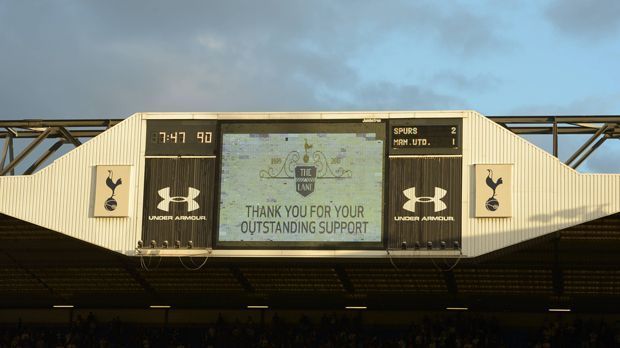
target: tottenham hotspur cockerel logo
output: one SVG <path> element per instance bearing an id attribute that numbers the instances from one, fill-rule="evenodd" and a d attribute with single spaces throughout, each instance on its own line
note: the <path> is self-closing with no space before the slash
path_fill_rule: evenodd
<path id="1" fill-rule="evenodd" d="M 493 172 L 491 169 L 487 169 L 488 173 L 489 173 L 486 179 L 486 185 L 492 189 L 492 196 L 488 198 L 485 204 L 485 208 L 490 211 L 496 211 L 499 207 L 500 204 L 496 197 L 496 190 L 499 185 L 503 184 L 503 181 L 501 177 L 494 181 L 493 178 Z"/>
<path id="2" fill-rule="evenodd" d="M 106 180 L 106 184 L 110 189 L 112 191 L 111 196 L 106 199 L 104 204 L 104 208 L 109 211 L 115 211 L 118 205 L 116 199 L 114 199 L 115 193 L 115 191 L 118 186 L 122 184 L 122 180 L 123 179 L 119 178 L 115 181 L 113 179 L 113 171 L 109 170 L 108 171 L 109 174 Z"/>

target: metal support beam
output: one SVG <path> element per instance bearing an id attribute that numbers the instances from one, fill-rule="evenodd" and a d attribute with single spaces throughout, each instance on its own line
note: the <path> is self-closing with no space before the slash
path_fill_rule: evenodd
<path id="1" fill-rule="evenodd" d="M 554 118 L 553 125 L 553 156 L 557 158 L 558 156 L 558 124 L 556 118 Z"/>
<path id="2" fill-rule="evenodd" d="M 5 164 L 9 148 L 9 142 L 12 141 L 12 136 L 8 136 L 10 137 L 5 138 L 3 146 L 2 154 L 0 158 L 0 170 L 1 172 L 4 167 L 4 163 Z"/>
<path id="3" fill-rule="evenodd" d="M 62 119 L 60 120 L 14 120 L 0 121 L 0 127 L 34 128 L 61 127 L 110 127 L 119 123 L 123 120 L 121 119 Z"/>
<path id="4" fill-rule="evenodd" d="M 505 128 L 516 134 L 523 135 L 548 135 L 553 134 L 553 126 L 511 126 Z M 587 127 L 571 126 L 562 126 L 558 124 L 557 132 L 559 136 L 560 135 L 572 134 L 577 135 L 587 135 L 596 133 L 598 128 Z M 613 132 L 610 130 L 608 130 L 608 134 L 612 134 L 620 137 L 620 129 L 618 129 Z M 0 138 L 2 135 L 0 132 Z"/>
<path id="5" fill-rule="evenodd" d="M 65 140 L 61 140 L 59 141 L 58 141 L 48 148 L 48 150 L 43 153 L 24 173 L 24 175 L 29 175 L 31 174 L 46 160 L 64 144 L 67 142 Z"/>
<path id="6" fill-rule="evenodd" d="M 13 137 L 9 137 L 8 141 L 9 147 L 9 151 L 8 149 L 9 155 L 9 163 L 12 163 L 14 160 L 14 144 Z M 15 173 L 14 168 L 11 168 L 10 173 L 11 175 L 15 175 Z M 0 172 L 0 176 L 5 175 Z M 4 170 L 3 168 L 2 173 Z"/>
<path id="7" fill-rule="evenodd" d="M 65 127 L 59 127 L 58 129 L 60 134 L 68 141 L 77 147 L 81 145 L 82 143 L 69 132 L 67 131 Z"/>
<path id="8" fill-rule="evenodd" d="M 564 282 L 563 271 L 561 267 L 561 263 L 559 259 L 559 245 L 560 239 L 559 235 L 555 239 L 553 243 L 553 252 L 552 277 L 554 294 L 558 296 L 562 295 L 564 292 Z"/>
<path id="9" fill-rule="evenodd" d="M 486 116 L 491 120 L 498 123 L 532 124 L 541 123 L 545 123 L 550 124 L 554 122 L 554 118 L 559 123 L 566 123 L 564 124 L 573 123 L 620 123 L 620 115 L 596 116 L 572 115 L 570 116 Z"/>
<path id="10" fill-rule="evenodd" d="M 254 288 L 253 287 L 249 281 L 240 269 L 241 268 L 234 266 L 229 267 L 229 268 L 231 272 L 236 279 L 246 292 L 254 292 Z"/>
<path id="11" fill-rule="evenodd" d="M 604 125 L 597 130 L 595 134 L 588 139 L 565 163 L 566 165 L 570 165 L 576 158 L 582 154 L 584 150 L 588 147 L 602 134 L 610 127 L 608 125 Z"/>
<path id="12" fill-rule="evenodd" d="M 14 169 L 25 157 L 45 139 L 46 139 L 49 134 L 57 131 L 57 128 L 48 128 L 43 132 L 25 148 L 0 172 L 0 176 L 3 176 L 10 172 L 14 173 Z"/>
<path id="13" fill-rule="evenodd" d="M 575 163 L 571 166 L 574 170 L 575 169 L 593 152 L 608 138 L 604 137 L 602 138 L 601 138 Z"/>
<path id="14" fill-rule="evenodd" d="M 458 286 L 453 272 L 451 271 L 444 271 L 446 272 L 442 272 L 446 286 L 447 289 L 450 294 L 455 295 L 458 293 Z"/>
<path id="15" fill-rule="evenodd" d="M 91 138 L 101 134 L 104 130 L 85 130 L 81 129 L 79 130 L 66 130 L 70 133 L 72 137 L 76 138 Z M 17 136 L 22 139 L 27 138 L 36 138 L 41 133 L 34 131 L 20 131 Z M 59 133 L 49 135 L 48 138 L 67 138 L 59 132 Z M 6 138 L 12 135 L 8 132 L 0 131 L 0 138 Z"/>
<path id="16" fill-rule="evenodd" d="M 17 260 L 9 251 L 2 249 L 0 251 L 4 253 L 7 257 L 16 267 L 16 268 L 21 270 L 28 275 L 39 284 L 42 288 L 46 289 L 49 294 L 60 299 L 65 303 L 67 302 L 63 295 L 58 293 L 38 275 L 30 269 Z"/>
<path id="17" fill-rule="evenodd" d="M 156 299 L 157 293 L 154 288 L 149 284 L 139 272 L 136 267 L 128 262 L 124 257 L 119 256 L 117 258 L 119 262 L 120 267 L 122 267 L 129 275 L 131 277 L 142 287 L 146 294 L 150 296 L 154 299 Z"/>

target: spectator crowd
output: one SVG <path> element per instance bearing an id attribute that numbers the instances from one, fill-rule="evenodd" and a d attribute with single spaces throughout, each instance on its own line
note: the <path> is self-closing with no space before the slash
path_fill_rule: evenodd
<path id="1" fill-rule="evenodd" d="M 124 323 L 118 319 L 100 323 L 92 313 L 85 318 L 78 316 L 71 325 L 63 326 L 26 325 L 19 323 L 0 327 L 0 348 L 32 348 L 55 347 L 72 348 L 141 347 L 145 348 L 234 347 L 287 348 L 322 347 L 326 348 L 345 347 L 390 347 L 401 348 L 416 347 L 449 348 L 498 347 L 576 347 L 583 348 L 606 347 L 620 347 L 620 328 L 603 321 L 567 321 L 549 320 L 539 330 L 525 331 L 514 328 L 502 328 L 495 319 L 473 314 L 446 315 L 434 318 L 427 317 L 403 327 L 381 327 L 362 322 L 362 316 L 348 316 L 326 315 L 314 322 L 304 315 L 296 322 L 287 322 L 274 313 L 269 323 L 255 323 L 251 317 L 243 321 L 235 320 L 227 321 L 221 315 L 215 323 L 197 326 L 157 325 L 140 325 Z"/>

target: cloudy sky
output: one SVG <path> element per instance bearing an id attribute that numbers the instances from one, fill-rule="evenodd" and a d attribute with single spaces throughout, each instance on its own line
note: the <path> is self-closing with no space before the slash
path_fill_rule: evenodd
<path id="1" fill-rule="evenodd" d="M 0 119 L 47 118 L 123 118 L 140 111 L 261 111 L 473 109 L 487 115 L 620 114 L 620 0 L 446 1 L 284 1 L 192 1 L 63 0 L 35 1 L 0 0 Z M 620 152 L 620 141 L 609 141 L 580 169 L 592 172 L 620 172 L 620 166 L 607 158 Z M 560 144 L 563 158 L 580 144 L 577 138 Z M 551 139 L 533 139 L 538 144 L 547 148 Z"/>

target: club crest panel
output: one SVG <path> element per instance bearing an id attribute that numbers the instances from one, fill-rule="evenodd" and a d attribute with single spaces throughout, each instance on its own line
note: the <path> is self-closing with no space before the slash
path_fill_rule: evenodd
<path id="1" fill-rule="evenodd" d="M 512 217 L 512 164 L 475 164 L 476 181 L 475 206 L 476 217 Z"/>

